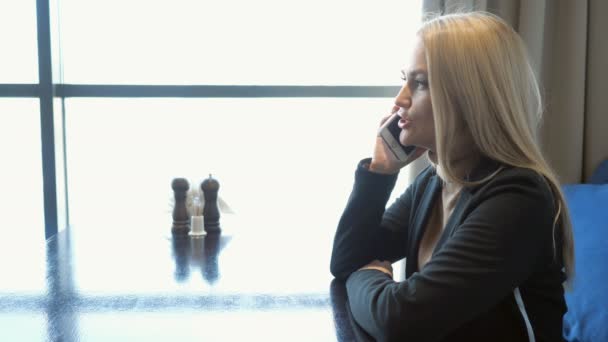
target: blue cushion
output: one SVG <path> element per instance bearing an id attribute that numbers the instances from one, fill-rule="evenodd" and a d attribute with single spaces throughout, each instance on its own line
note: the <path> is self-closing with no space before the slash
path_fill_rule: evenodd
<path id="1" fill-rule="evenodd" d="M 591 177 L 591 178 L 589 183 L 596 184 L 601 184 L 608 183 L 608 160 L 605 160 L 599 165 Z"/>
<path id="2" fill-rule="evenodd" d="M 564 337 L 569 341 L 583 342 L 588 341 L 608 341 L 608 184 L 602 185 L 580 184 L 576 185 L 567 185 L 563 187 L 572 218 L 575 246 L 575 263 L 576 271 L 572 291 L 566 292 L 566 300 L 568 307 L 568 311 L 564 317 Z"/>

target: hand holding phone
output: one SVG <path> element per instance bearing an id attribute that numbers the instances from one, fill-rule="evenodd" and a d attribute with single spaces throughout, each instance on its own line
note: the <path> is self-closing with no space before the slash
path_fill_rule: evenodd
<path id="1" fill-rule="evenodd" d="M 374 172 L 386 174 L 395 174 L 402 168 L 422 155 L 427 150 L 421 147 L 412 146 L 404 146 L 399 141 L 399 136 L 402 130 L 397 126 L 400 119 L 394 107 L 393 112 L 389 117 L 384 119 L 378 132 L 374 153 L 369 169 Z"/>
<path id="2" fill-rule="evenodd" d="M 408 161 L 411 154 L 416 150 L 416 146 L 410 145 L 405 145 L 401 144 L 399 137 L 402 131 L 398 124 L 400 117 L 398 114 L 394 113 L 380 128 L 379 135 L 387 146 L 389 150 L 398 161 L 404 162 Z"/>

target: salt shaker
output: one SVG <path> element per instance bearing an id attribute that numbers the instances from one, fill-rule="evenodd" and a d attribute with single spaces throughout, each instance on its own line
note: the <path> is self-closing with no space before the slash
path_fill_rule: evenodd
<path id="1" fill-rule="evenodd" d="M 189 234 L 191 236 L 202 236 L 204 233 L 204 220 L 203 216 L 202 205 L 199 195 L 195 194 L 193 197 L 192 201 L 191 226 L 191 230 Z"/>
<path id="2" fill-rule="evenodd" d="M 215 179 L 214 179 L 210 173 L 209 178 L 204 180 L 201 184 L 201 189 L 203 193 L 204 197 L 204 207 L 203 211 L 204 221 L 204 228 L 207 233 L 215 233 L 220 232 L 220 222 L 219 224 L 220 214 L 218 204 L 218 198 L 219 182 Z"/>

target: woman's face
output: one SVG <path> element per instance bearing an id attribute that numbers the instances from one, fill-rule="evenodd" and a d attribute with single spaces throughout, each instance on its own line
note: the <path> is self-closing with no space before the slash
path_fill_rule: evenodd
<path id="1" fill-rule="evenodd" d="M 429 87 L 427 69 L 424 46 L 420 38 L 417 38 L 414 48 L 410 55 L 409 60 L 402 71 L 404 83 L 395 100 L 395 108 L 398 112 L 400 117 L 399 126 L 402 130 L 400 136 L 400 142 L 405 145 L 413 145 L 425 148 L 435 152 L 435 134 L 433 112 Z"/>

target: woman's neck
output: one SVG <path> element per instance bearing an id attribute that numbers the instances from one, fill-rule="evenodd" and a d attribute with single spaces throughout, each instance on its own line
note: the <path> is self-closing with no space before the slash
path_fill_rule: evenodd
<path id="1" fill-rule="evenodd" d="M 470 173 L 480 160 L 478 154 L 471 153 L 451 160 L 451 167 L 452 171 L 457 178 L 458 179 L 467 179 Z M 437 174 L 442 180 L 444 185 L 444 190 L 451 192 L 458 191 L 461 187 L 461 185 L 451 181 L 448 178 L 445 174 L 445 170 L 439 162 L 435 151 L 429 150 L 428 154 L 429 160 L 436 166 Z"/>

